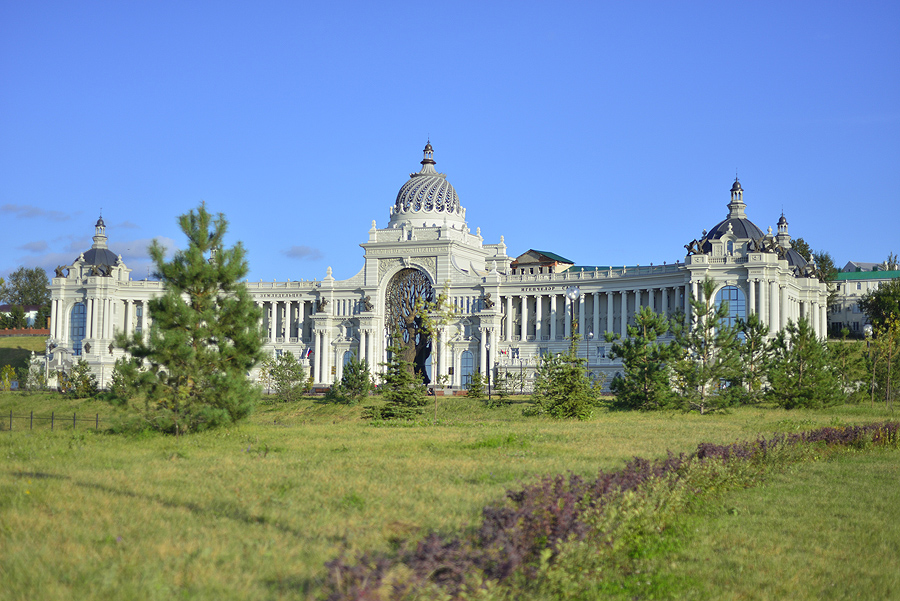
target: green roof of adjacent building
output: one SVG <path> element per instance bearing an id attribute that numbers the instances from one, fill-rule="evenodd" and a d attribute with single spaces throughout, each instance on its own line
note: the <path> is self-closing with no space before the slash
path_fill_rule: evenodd
<path id="1" fill-rule="evenodd" d="M 836 281 L 857 280 L 866 280 L 893 279 L 900 278 L 900 270 L 886 271 L 869 271 L 847 272 L 839 272 L 835 279 Z"/>
<path id="2" fill-rule="evenodd" d="M 541 254 L 553 260 L 561 263 L 572 264 L 572 261 L 557 254 L 548 251 L 544 251 L 536 249 L 531 249 L 536 252 Z"/>

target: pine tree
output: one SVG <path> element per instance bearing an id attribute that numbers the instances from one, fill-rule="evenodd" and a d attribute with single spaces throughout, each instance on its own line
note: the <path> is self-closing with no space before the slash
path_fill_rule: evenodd
<path id="1" fill-rule="evenodd" d="M 532 398 L 534 405 L 524 411 L 528 415 L 548 415 L 555 418 L 574 418 L 585 420 L 590 418 L 599 399 L 602 384 L 601 380 L 591 381 L 586 369 L 586 359 L 577 356 L 577 343 L 580 338 L 577 334 L 572 339 L 568 350 L 558 355 L 549 354 L 542 357 L 537 371 Z"/>
<path id="2" fill-rule="evenodd" d="M 742 400 L 747 403 L 756 403 L 762 399 L 763 385 L 771 358 L 771 346 L 768 341 L 769 328 L 760 319 L 757 313 L 752 313 L 746 320 L 739 318 L 737 324 L 738 331 L 743 335 L 740 341 L 739 353 L 741 362 L 739 380 L 743 385 Z"/>
<path id="3" fill-rule="evenodd" d="M 674 342 L 662 345 L 657 339 L 669 330 L 669 323 L 665 317 L 654 312 L 648 307 L 643 307 L 635 316 L 635 326 L 628 325 L 628 338 L 621 340 L 617 334 L 607 332 L 606 341 L 613 342 L 610 358 L 623 358 L 624 375 L 616 378 L 611 382 L 610 389 L 615 395 L 614 407 L 625 409 L 658 409 L 668 406 L 672 399 L 670 362 L 678 354 Z"/>
<path id="4" fill-rule="evenodd" d="M 299 400 L 305 390 L 305 370 L 292 352 L 284 352 L 280 355 L 275 357 L 270 368 L 270 377 L 276 398 L 283 402 L 293 402 Z"/>
<path id="5" fill-rule="evenodd" d="M 485 395 L 485 380 L 480 371 L 474 371 L 467 385 L 467 397 L 477 399 L 482 399 Z"/>
<path id="6" fill-rule="evenodd" d="M 240 280 L 249 272 L 244 250 L 240 242 L 228 249 L 223 244 L 228 224 L 223 214 L 212 216 L 203 204 L 179 218 L 179 224 L 188 241 L 187 249 L 177 251 L 171 261 L 164 260 L 165 249 L 155 240 L 148 250 L 155 265 L 155 274 L 165 286 L 165 294 L 150 301 L 149 310 L 153 320 L 148 342 L 143 341 L 139 333 L 130 339 L 121 335 L 116 342 L 139 361 L 124 363 L 124 370 L 132 394 L 138 392 L 147 399 L 141 411 L 151 427 L 175 433 L 206 429 L 240 420 L 251 412 L 257 394 L 247 375 L 261 357 L 260 311 Z M 137 366 L 142 362 L 146 362 L 146 369 Z"/>
<path id="7" fill-rule="evenodd" d="M 701 414 L 728 406 L 733 400 L 731 391 L 726 390 L 737 379 L 740 365 L 736 329 L 725 322 L 729 314 L 728 303 L 715 304 L 714 298 L 715 282 L 707 278 L 701 283 L 702 299 L 689 299 L 692 310 L 692 321 L 675 328 L 676 339 L 680 347 L 681 356 L 674 366 L 683 394 L 683 404 L 686 409 L 699 410 Z"/>
<path id="8" fill-rule="evenodd" d="M 841 397 L 838 392 L 839 383 L 830 360 L 826 346 L 818 337 L 807 319 L 802 317 L 797 323 L 790 321 L 784 329 L 778 332 L 772 344 L 773 352 L 773 359 L 768 375 L 771 387 L 768 396 L 778 405 L 786 409 L 799 408 L 816 408 L 837 403 Z"/>
<path id="9" fill-rule="evenodd" d="M 354 405 L 367 396 L 372 388 L 372 381 L 367 361 L 358 359 L 354 353 L 350 359 L 343 367 L 341 381 L 331 388 L 326 396 L 330 400 Z"/>
<path id="10" fill-rule="evenodd" d="M 388 347 L 389 360 L 382 364 L 386 370 L 380 375 L 382 380 L 381 391 L 386 403 L 383 407 L 370 406 L 365 408 L 363 416 L 370 419 L 411 419 L 422 414 L 427 401 L 425 388 L 418 374 L 413 373 L 411 362 L 403 359 L 404 347 L 401 334 L 397 332 L 391 338 L 391 343 Z"/>

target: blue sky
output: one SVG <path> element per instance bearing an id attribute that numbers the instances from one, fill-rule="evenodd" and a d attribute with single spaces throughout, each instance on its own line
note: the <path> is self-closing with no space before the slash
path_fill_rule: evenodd
<path id="1" fill-rule="evenodd" d="M 792 235 L 832 254 L 836 261 L 883 261 L 890 251 L 900 252 L 898 180 L 900 173 L 900 3 L 894 2 L 253 2 L 4 2 L 0 11 L 0 277 L 22 265 L 51 268 L 72 262 L 89 244 L 101 209 L 113 250 L 121 254 L 139 280 L 147 274 L 146 244 L 155 237 L 170 246 L 184 244 L 175 219 L 203 201 L 230 220 L 229 242 L 241 240 L 248 250 L 251 280 L 316 279 L 332 265 L 336 279 L 352 277 L 363 265 L 361 248 L 372 220 L 385 227 L 398 190 L 419 166 L 422 148 L 430 136 L 439 170 L 455 185 L 472 230 L 479 226 L 490 244 L 504 236 L 512 256 L 533 248 L 555 252 L 582 264 L 645 264 L 683 260 L 683 245 L 723 219 L 736 170 L 744 187 L 748 216 L 765 231 L 785 211 Z"/>

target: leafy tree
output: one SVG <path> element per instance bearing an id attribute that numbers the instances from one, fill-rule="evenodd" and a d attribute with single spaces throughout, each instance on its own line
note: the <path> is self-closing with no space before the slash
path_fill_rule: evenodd
<path id="1" fill-rule="evenodd" d="M 326 396 L 331 400 L 342 402 L 349 404 L 355 404 L 367 397 L 372 388 L 372 379 L 367 361 L 358 359 L 354 353 L 344 366 L 341 381 L 331 388 Z"/>
<path id="2" fill-rule="evenodd" d="M 269 369 L 269 374 L 276 397 L 283 402 L 291 402 L 299 400 L 306 390 L 305 370 L 292 352 L 285 352 L 274 358 Z"/>
<path id="3" fill-rule="evenodd" d="M 887 407 L 893 410 L 893 402 L 896 391 L 896 385 L 895 380 L 900 369 L 900 315 L 893 314 L 888 316 L 884 323 L 874 328 L 874 334 L 871 344 L 875 359 L 872 366 L 873 374 L 873 382 L 882 393 Z M 874 399 L 874 384 L 873 386 L 873 401 Z"/>
<path id="4" fill-rule="evenodd" d="M 16 369 L 9 365 L 4 365 L 0 370 L 0 391 L 5 390 L 10 390 L 12 381 L 16 379 Z"/>
<path id="5" fill-rule="evenodd" d="M 18 368 L 17 371 L 20 390 L 32 392 L 45 390 L 47 388 L 45 374 L 43 367 L 39 364 L 35 363 L 29 363 L 28 365 Z"/>
<path id="6" fill-rule="evenodd" d="M 728 390 L 731 384 L 739 378 L 740 361 L 736 328 L 725 323 L 729 314 L 728 303 L 715 304 L 713 293 L 715 289 L 715 282 L 707 278 L 701 284 L 702 299 L 689 299 L 693 314 L 692 323 L 679 324 L 675 329 L 676 339 L 680 348 L 680 359 L 673 365 L 683 391 L 683 406 L 690 410 L 699 410 L 701 414 L 729 406 L 733 400 L 733 392 Z"/>
<path id="7" fill-rule="evenodd" d="M 797 237 L 791 241 L 791 248 L 800 254 L 806 261 L 810 261 L 813 256 L 813 251 L 809 244 L 801 237 Z"/>
<path id="8" fill-rule="evenodd" d="M 881 284 L 878 289 L 872 290 L 863 295 L 859 303 L 861 309 L 867 316 L 873 327 L 882 327 L 891 315 L 900 317 L 900 277 Z"/>
<path id="9" fill-rule="evenodd" d="M 409 361 L 403 358 L 404 342 L 401 335 L 398 331 L 391 339 L 391 343 L 388 347 L 389 360 L 382 364 L 386 370 L 380 375 L 382 380 L 381 393 L 386 402 L 383 407 L 369 406 L 364 412 L 363 417 L 371 419 L 411 419 L 422 414 L 427 401 L 425 388 L 418 374 L 414 373 Z"/>
<path id="10" fill-rule="evenodd" d="M 614 407 L 626 409 L 657 409 L 665 407 L 671 402 L 673 394 L 670 383 L 671 373 L 670 362 L 678 354 L 674 342 L 663 344 L 657 339 L 668 332 L 670 325 L 665 317 L 652 311 L 649 307 L 643 307 L 635 316 L 635 326 L 627 326 L 629 337 L 621 341 L 618 334 L 606 332 L 606 342 L 613 342 L 610 355 L 612 359 L 621 358 L 623 362 L 624 375 L 616 378 L 611 382 L 610 389 L 615 395 Z"/>
<path id="11" fill-rule="evenodd" d="M 0 301 L 13 305 L 36 305 L 40 307 L 49 306 L 51 298 L 49 288 L 50 283 L 44 269 L 40 267 L 29 268 L 21 267 L 10 274 L 6 283 L 0 283 Z"/>
<path id="12" fill-rule="evenodd" d="M 467 397 L 477 399 L 482 399 L 485 395 L 485 380 L 480 371 L 476 371 L 472 374 L 467 387 Z"/>
<path id="13" fill-rule="evenodd" d="M 740 341 L 739 351 L 741 367 L 738 378 L 743 385 L 743 401 L 749 403 L 755 403 L 762 400 L 763 384 L 770 364 L 772 351 L 768 340 L 769 328 L 760 319 L 758 314 L 752 312 L 746 320 L 739 318 L 737 324 L 738 331 L 743 335 Z"/>
<path id="14" fill-rule="evenodd" d="M 60 392 L 64 393 L 68 396 L 75 398 L 90 398 L 96 396 L 98 392 L 98 385 L 96 377 L 93 373 L 88 363 L 84 359 L 80 359 L 68 372 L 59 372 L 58 376 L 59 388 Z"/>
<path id="15" fill-rule="evenodd" d="M 493 397 L 490 404 L 491 407 L 498 407 L 507 404 L 509 398 L 510 382 L 510 372 L 506 372 L 501 375 L 499 372 L 493 383 Z"/>
<path id="16" fill-rule="evenodd" d="M 10 307 L 10 313 L 6 315 L 0 315 L 0 327 L 7 329 L 16 329 L 25 328 L 27 325 L 26 316 L 23 307 L 20 305 L 14 305 Z"/>
<path id="17" fill-rule="evenodd" d="M 772 343 L 773 358 L 769 376 L 771 387 L 768 396 L 778 405 L 786 409 L 799 408 L 817 408 L 828 405 L 834 404 L 840 400 L 838 380 L 831 363 L 828 351 L 825 345 L 818 337 L 807 319 L 802 317 L 798 322 L 789 321 L 786 327 L 777 333 Z"/>
<path id="18" fill-rule="evenodd" d="M 163 247 L 155 240 L 148 250 L 155 265 L 155 275 L 165 284 L 165 294 L 148 302 L 153 321 L 148 340 L 144 341 L 138 332 L 131 339 L 121 334 L 116 342 L 139 361 L 122 364 L 131 396 L 138 392 L 147 400 L 141 412 L 151 427 L 174 433 L 200 430 L 233 422 L 246 417 L 252 410 L 255 394 L 247 373 L 261 358 L 262 341 L 259 310 L 240 281 L 248 272 L 243 246 L 239 243 L 228 249 L 223 244 L 228 222 L 221 213 L 214 217 L 203 204 L 178 219 L 180 227 L 188 239 L 187 249 L 176 253 L 170 262 L 165 261 Z M 138 367 L 145 362 L 146 370 Z"/>
<path id="19" fill-rule="evenodd" d="M 838 379 L 839 389 L 842 393 L 850 395 L 850 399 L 854 402 L 859 402 L 860 385 L 865 374 L 861 341 L 852 341 L 847 339 L 851 331 L 847 328 L 843 328 L 840 333 L 841 341 L 833 341 L 829 343 L 832 361 Z"/>
<path id="20" fill-rule="evenodd" d="M 557 355 L 549 354 L 543 356 L 537 371 L 532 398 L 534 405 L 525 411 L 525 415 L 547 415 L 559 419 L 576 418 L 582 420 L 589 419 L 593 413 L 593 408 L 597 405 L 602 385 L 601 381 L 591 381 L 586 369 L 586 359 L 578 356 L 577 343 L 580 338 L 577 334 L 572 337 L 569 349 L 565 352 Z"/>

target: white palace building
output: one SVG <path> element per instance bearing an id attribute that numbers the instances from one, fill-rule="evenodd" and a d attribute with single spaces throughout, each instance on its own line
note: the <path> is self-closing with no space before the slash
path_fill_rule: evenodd
<path id="1" fill-rule="evenodd" d="M 826 332 L 826 287 L 812 275 L 812 268 L 792 247 L 786 219 L 781 215 L 777 233 L 765 233 L 746 217 L 742 186 L 736 179 L 731 189 L 727 217 L 688 245 L 683 263 L 643 266 L 578 266 L 554 253 L 532 250 L 511 258 L 502 237 L 498 243 L 487 243 L 479 230 L 470 231 L 456 190 L 436 168 L 430 143 L 425 148 L 421 167 L 400 189 L 385 228 L 378 228 L 374 219 L 363 244 L 365 265 L 354 277 L 335 281 L 329 267 L 323 280 L 246 283 L 250 293 L 261 309 L 268 353 L 295 353 L 320 387 L 341 379 L 343 365 L 355 353 L 377 371 L 385 360 L 392 301 L 404 280 L 414 277 L 436 292 L 446 291 L 454 313 L 439 329 L 423 363 L 431 379 L 443 375 L 451 387 L 464 387 L 475 370 L 486 373 L 490 364 L 493 378 L 506 371 L 522 372 L 531 379 L 541 355 L 565 350 L 575 322 L 583 341 L 578 345 L 593 374 L 605 373 L 607 384 L 622 365 L 609 358 L 604 332 L 626 333 L 636 311 L 643 305 L 670 316 L 679 310 L 691 314 L 687 298 L 698 293 L 698 286 L 707 276 L 715 281 L 717 300 L 728 300 L 733 318 L 757 312 L 773 332 L 785 326 L 788 320 L 806 316 L 822 338 Z M 147 332 L 153 322 L 146 303 L 163 289 L 159 281 L 131 279 L 130 269 L 108 247 L 103 218 L 97 220 L 92 247 L 79 255 L 71 265 L 58 267 L 52 281 L 52 312 L 47 367 L 50 376 L 81 358 L 89 363 L 103 387 L 109 383 L 114 364 L 123 352 L 112 344 L 116 332 Z"/>

